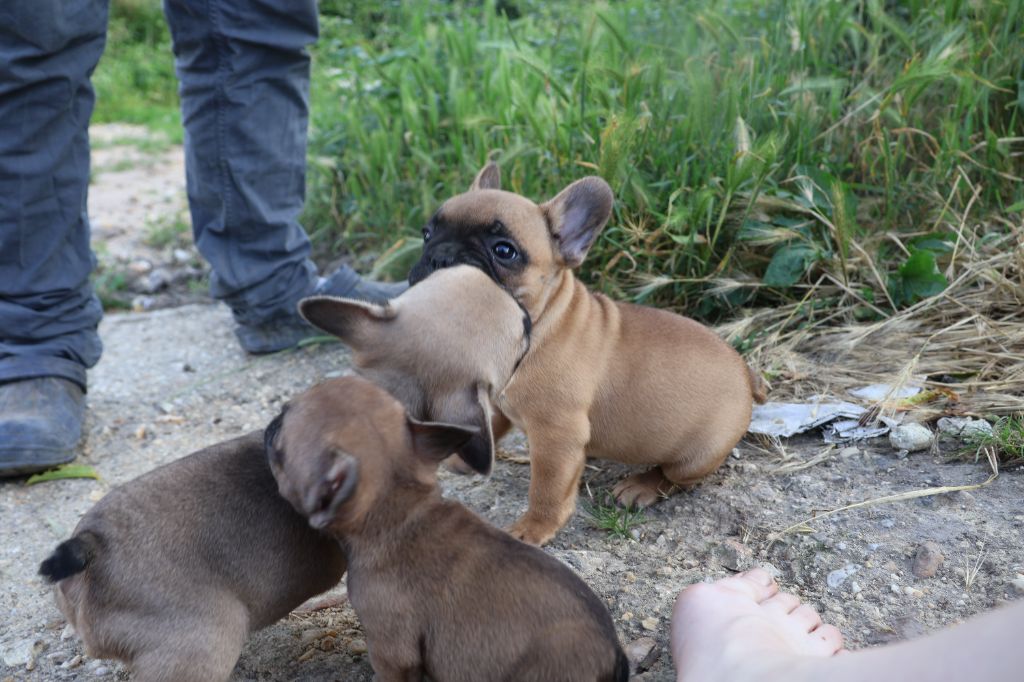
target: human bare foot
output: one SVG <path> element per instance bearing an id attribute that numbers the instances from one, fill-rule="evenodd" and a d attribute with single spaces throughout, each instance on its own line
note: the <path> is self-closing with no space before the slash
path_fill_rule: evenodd
<path id="1" fill-rule="evenodd" d="M 842 634 L 834 626 L 823 624 L 814 608 L 801 602 L 795 595 L 781 592 L 771 576 L 759 568 L 714 582 L 693 585 L 681 592 L 674 609 L 671 638 L 672 653 L 679 682 L 748 682 L 804 678 L 796 674 L 800 669 L 842 651 Z"/>

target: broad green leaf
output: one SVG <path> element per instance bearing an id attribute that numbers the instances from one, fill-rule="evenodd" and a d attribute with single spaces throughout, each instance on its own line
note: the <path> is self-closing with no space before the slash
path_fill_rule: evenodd
<path id="1" fill-rule="evenodd" d="M 935 260 L 935 255 L 932 251 L 924 250 L 911 251 L 911 256 L 900 266 L 897 276 L 890 281 L 890 294 L 897 305 L 908 305 L 942 292 L 948 285 L 948 281 L 938 270 Z"/>
<path id="2" fill-rule="evenodd" d="M 910 240 L 909 245 L 912 250 L 926 250 L 935 253 L 948 253 L 952 251 L 956 238 L 956 233 L 945 231 L 947 232 L 932 232 Z"/>
<path id="3" fill-rule="evenodd" d="M 763 282 L 766 286 L 777 287 L 790 287 L 799 281 L 816 258 L 814 249 L 806 244 L 787 244 L 776 250 L 763 277 Z"/>

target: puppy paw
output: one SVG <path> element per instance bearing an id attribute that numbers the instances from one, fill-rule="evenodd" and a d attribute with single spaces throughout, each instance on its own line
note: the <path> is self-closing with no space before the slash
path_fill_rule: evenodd
<path id="1" fill-rule="evenodd" d="M 551 528 L 545 524 L 539 523 L 524 517 L 517 521 L 507 529 L 508 533 L 517 539 L 529 544 L 537 546 L 542 546 L 552 539 L 557 532 L 558 528 Z"/>
<path id="2" fill-rule="evenodd" d="M 645 472 L 632 475 L 619 482 L 613 489 L 613 494 L 618 504 L 624 507 L 646 508 L 675 492 L 676 488 L 661 472 L 658 467 Z"/>

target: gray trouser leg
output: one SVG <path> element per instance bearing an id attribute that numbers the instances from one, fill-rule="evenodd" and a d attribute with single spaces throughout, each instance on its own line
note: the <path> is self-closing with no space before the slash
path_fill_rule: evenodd
<path id="1" fill-rule="evenodd" d="M 103 311 L 87 279 L 95 263 L 90 248 L 86 201 L 89 176 L 88 123 L 95 99 L 89 79 L 105 46 L 108 0 L 11 0 L 0 3 L 0 382 L 42 376 L 65 377 L 85 387 L 85 368 L 95 365 L 103 350 L 96 330 Z"/>
<path id="2" fill-rule="evenodd" d="M 257 324 L 283 314 L 294 314 L 297 300 L 312 291 L 318 274 L 309 257 L 310 243 L 297 219 L 304 203 L 310 57 L 306 49 L 318 36 L 316 0 L 165 0 L 164 7 L 173 38 L 185 131 L 187 186 L 196 245 L 212 267 L 211 294 L 229 305 L 240 324 Z"/>

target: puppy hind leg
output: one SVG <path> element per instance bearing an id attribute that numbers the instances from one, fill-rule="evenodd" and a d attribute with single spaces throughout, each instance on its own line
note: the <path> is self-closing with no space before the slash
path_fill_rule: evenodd
<path id="1" fill-rule="evenodd" d="M 699 483 L 706 477 L 718 469 L 732 450 L 731 445 L 723 451 L 709 455 L 703 453 L 695 455 L 691 454 L 685 458 L 675 462 L 661 465 L 662 474 L 679 489 L 685 489 L 693 487 Z"/>
<path id="2" fill-rule="evenodd" d="M 684 457 L 674 462 L 666 463 L 642 473 L 634 474 L 622 480 L 613 490 L 613 494 L 618 502 L 624 506 L 646 507 L 681 490 L 693 487 L 708 475 L 716 470 L 731 450 L 731 448 L 711 456 L 704 453 L 689 453 Z"/>
<path id="3" fill-rule="evenodd" d="M 617 647 L 599 630 L 577 621 L 559 623 L 557 627 L 547 628 L 536 636 L 523 655 L 504 676 L 505 682 L 617 682 L 628 678 L 628 661 L 625 665 L 626 676 L 622 676 L 622 667 Z"/>
<path id="4" fill-rule="evenodd" d="M 630 475 L 619 482 L 613 489 L 612 493 L 617 503 L 624 507 L 646 508 L 675 492 L 679 488 L 663 472 L 661 467 L 655 467 L 644 472 Z"/>
<path id="5" fill-rule="evenodd" d="M 228 680 L 237 662 L 248 634 L 247 615 L 243 613 L 239 618 L 221 618 L 215 623 L 193 623 L 185 624 L 163 640 L 160 646 L 137 656 L 131 666 L 135 679 L 139 682 L 222 682 Z"/>

